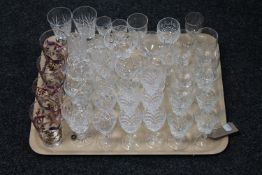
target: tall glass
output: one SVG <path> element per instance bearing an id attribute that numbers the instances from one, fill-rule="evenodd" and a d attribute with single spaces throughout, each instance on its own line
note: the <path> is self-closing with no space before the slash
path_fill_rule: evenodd
<path id="1" fill-rule="evenodd" d="M 51 27 L 54 31 L 54 32 L 58 29 L 62 31 L 68 36 L 70 36 L 71 32 L 72 20 L 72 14 L 71 10 L 65 7 L 56 7 L 52 9 L 47 13 L 47 20 L 49 23 Z"/>
<path id="2" fill-rule="evenodd" d="M 88 6 L 80 6 L 73 11 L 73 20 L 76 26 L 77 30 L 80 34 L 84 40 L 85 39 L 90 40 L 95 37 L 95 30 L 97 14 L 96 10 L 92 7 Z"/>

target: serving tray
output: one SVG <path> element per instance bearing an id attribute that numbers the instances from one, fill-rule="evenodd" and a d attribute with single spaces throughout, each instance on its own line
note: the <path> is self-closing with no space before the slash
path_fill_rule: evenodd
<path id="1" fill-rule="evenodd" d="M 228 136 L 215 140 L 207 138 L 207 147 L 201 149 L 194 144 L 194 139 L 199 133 L 196 127 L 195 122 L 187 135 L 189 145 L 186 149 L 177 151 L 173 150 L 167 146 L 167 138 L 171 136 L 167 123 L 165 123 L 164 127 L 160 130 L 166 140 L 165 144 L 161 147 L 153 149 L 148 147 L 143 139 L 146 137 L 144 136 L 150 132 L 143 126 L 139 129 L 137 133 L 137 137 L 141 139 L 139 143 L 140 147 L 138 150 L 126 151 L 121 145 L 121 140 L 125 133 L 121 128 L 119 122 L 113 131 L 112 135 L 115 145 L 111 151 L 104 151 L 96 141 L 98 134 L 93 127 L 90 128 L 90 132 L 92 136 L 90 139 L 91 144 L 83 144 L 79 145 L 76 141 L 72 139 L 72 132 L 64 120 L 62 123 L 63 129 L 63 137 L 62 142 L 59 146 L 51 147 L 44 145 L 32 123 L 31 126 L 29 142 L 30 146 L 34 152 L 44 155 L 208 155 L 217 154 L 223 151 L 227 146 L 229 141 Z M 216 86 L 221 93 L 221 97 L 218 104 L 219 112 L 219 117 L 221 125 L 226 124 L 226 116 L 224 99 L 223 86 L 221 72 L 221 68 L 220 63 L 218 69 L 220 74 L 219 78 L 216 83 Z M 189 114 L 190 112 L 192 115 L 198 104 L 194 103 L 190 109 Z M 170 110 L 167 98 L 165 96 L 164 102 L 169 110 Z M 41 82 L 37 83 L 41 85 Z M 41 81 L 41 79 L 37 80 Z"/>

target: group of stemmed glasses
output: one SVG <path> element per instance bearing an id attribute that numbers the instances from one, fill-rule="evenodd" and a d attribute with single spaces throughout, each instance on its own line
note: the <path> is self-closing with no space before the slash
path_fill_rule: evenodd
<path id="1" fill-rule="evenodd" d="M 96 139 L 103 150 L 108 151 L 114 149 L 115 141 L 112 136 L 113 131 L 119 121 L 120 126 L 126 134 L 122 138 L 122 145 L 125 150 L 135 150 L 140 148 L 141 142 L 145 142 L 148 147 L 153 149 L 160 148 L 163 144 L 167 143 L 169 147 L 175 150 L 185 149 L 188 144 L 187 135 L 195 122 L 201 135 L 195 139 L 195 144 L 200 147 L 206 147 L 205 140 L 219 122 L 218 102 L 220 97 L 219 90 L 216 83 L 219 75 L 219 66 L 218 35 L 214 29 L 202 26 L 204 19 L 200 12 L 191 12 L 185 18 L 185 29 L 181 29 L 180 24 L 177 20 L 171 17 L 167 17 L 160 20 L 157 25 L 157 31 L 148 31 L 148 17 L 141 13 L 132 13 L 126 20 L 120 19 L 111 20 L 108 16 L 97 17 L 97 13 L 94 8 L 87 6 L 81 6 L 72 11 L 64 7 L 56 7 L 48 12 L 47 19 L 52 29 L 41 36 L 40 41 L 44 55 L 39 58 L 37 63 L 42 84 L 39 84 L 39 80 L 34 83 L 36 97 L 40 112 L 33 109 L 32 120 L 42 139 L 45 143 L 46 138 L 43 137 L 40 128 L 48 124 L 47 129 L 54 131 L 58 127 L 61 135 L 61 119 L 63 118 L 76 136 L 76 145 L 86 145 L 91 144 L 92 128 L 102 134 Z M 171 133 L 166 142 L 165 135 L 161 132 L 166 120 Z M 149 132 L 141 138 L 138 134 L 142 124 Z M 198 109 L 192 112 L 192 106 L 196 98 Z M 72 21 L 75 25 L 76 31 L 71 33 Z"/>

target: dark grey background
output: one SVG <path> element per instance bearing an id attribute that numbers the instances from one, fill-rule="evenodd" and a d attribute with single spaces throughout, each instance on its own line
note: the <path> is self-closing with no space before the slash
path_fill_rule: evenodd
<path id="1" fill-rule="evenodd" d="M 0 6 L 0 96 L 0 175 L 11 174 L 86 174 L 217 174 L 262 174 L 261 167 L 262 163 L 261 138 L 262 129 L 261 125 L 262 104 L 261 91 L 262 87 L 261 34 L 262 30 L 261 11 L 262 5 L 261 1 L 249 0 L 235 0 L 207 1 L 195 0 L 190 1 L 184 0 L 132 0 L 128 1 L 120 0 L 111 1 L 107 0 L 98 0 L 88 1 L 75 0 L 67 1 L 49 0 L 15 1 L 11 0 L 7 1 L 1 0 Z M 211 156 L 44 156 L 38 155 L 30 149 L 28 141 L 30 126 L 28 115 L 28 108 L 34 99 L 31 89 L 32 82 L 37 75 L 35 63 L 40 51 L 38 40 L 40 34 L 49 28 L 46 18 L 46 13 L 54 6 L 65 6 L 73 9 L 82 5 L 90 5 L 97 9 L 98 16 L 107 15 L 113 18 L 125 18 L 133 12 L 143 12 L 149 17 L 149 30 L 155 30 L 157 21 L 164 17 L 169 16 L 177 18 L 183 26 L 184 22 L 184 16 L 191 11 L 201 11 L 205 17 L 205 25 L 216 29 L 219 35 L 227 117 L 229 121 L 233 121 L 240 129 L 240 134 L 230 137 L 230 142 L 226 150 L 222 154 Z"/>

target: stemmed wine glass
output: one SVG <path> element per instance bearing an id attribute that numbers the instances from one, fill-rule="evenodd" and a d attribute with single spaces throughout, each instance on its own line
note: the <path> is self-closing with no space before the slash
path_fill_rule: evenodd
<path id="1" fill-rule="evenodd" d="M 197 33 L 202 26 L 203 22 L 204 22 L 204 18 L 203 15 L 199 12 L 191 12 L 187 14 L 185 18 L 185 28 L 187 32 L 191 35 L 193 35 Z"/>
<path id="2" fill-rule="evenodd" d="M 94 115 L 92 120 L 93 124 L 93 125 L 97 131 L 98 131 L 103 135 L 100 137 L 98 137 L 98 142 L 102 149 L 106 151 L 110 151 L 113 147 L 114 142 L 112 140 L 110 135 L 116 124 L 117 120 L 117 115 L 114 109 L 114 107 L 116 104 L 116 98 L 113 91 L 112 86 L 110 86 L 110 84 L 103 82 L 98 82 L 97 85 L 96 89 L 92 96 L 92 101 L 95 107 L 95 110 Z"/>
<path id="3" fill-rule="evenodd" d="M 180 150 L 185 149 L 188 145 L 188 143 L 186 139 L 186 135 L 193 123 L 193 121 L 192 117 L 188 114 L 186 114 L 183 116 L 173 115 L 175 114 L 171 113 L 168 115 L 167 122 L 168 120 L 168 125 L 172 135 L 172 137 L 168 138 L 168 146 L 173 149 L 176 150 Z"/>
<path id="4" fill-rule="evenodd" d="M 95 37 L 95 28 L 96 24 L 95 24 L 97 16 L 97 12 L 96 11 L 93 7 L 87 6 L 80 6 L 73 11 L 73 20 L 76 26 L 77 30 L 80 34 L 83 40 L 90 40 Z"/>
<path id="5" fill-rule="evenodd" d="M 100 16 L 102 17 L 98 17 L 96 21 L 96 28 L 100 36 L 101 36 L 97 42 L 97 46 L 95 47 L 103 48 L 104 46 L 104 37 L 106 34 L 106 33 L 111 31 L 112 26 L 112 22 L 110 17 L 106 16 Z"/>
<path id="6" fill-rule="evenodd" d="M 127 134 L 123 137 L 122 142 L 122 146 L 127 150 L 133 150 L 139 148 L 139 144 L 136 137 L 135 132 L 138 130 L 141 125 L 142 121 L 142 113 L 140 109 L 139 110 L 139 105 L 141 97 L 140 88 L 140 84 L 136 82 L 134 82 L 130 80 L 119 79 L 116 84 L 117 90 L 116 92 L 117 96 L 117 101 L 120 107 L 120 111 L 119 122 L 121 127 Z"/>
<path id="7" fill-rule="evenodd" d="M 62 31 L 68 36 L 72 35 L 71 34 L 72 18 L 72 14 L 71 10 L 65 7 L 54 7 L 56 8 L 52 8 L 47 14 L 47 20 L 49 23 L 53 31 L 58 35 L 59 35 L 59 32 L 56 32 L 57 30 L 58 29 Z"/>
<path id="8" fill-rule="evenodd" d="M 74 143 L 78 146 L 85 146 L 91 144 L 88 132 L 89 127 L 90 129 L 92 111 L 92 107 L 91 103 L 87 101 L 84 105 L 77 103 L 73 103 L 73 102 L 69 96 L 64 96 L 63 100 L 63 104 L 61 106 L 61 112 L 62 116 L 66 121 L 69 126 L 76 136 L 76 139 Z"/>

